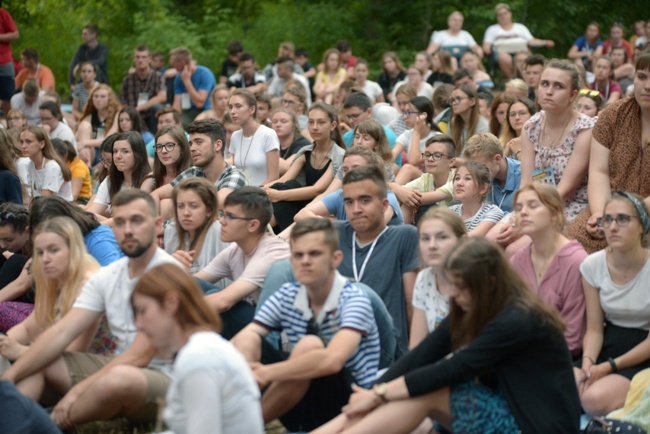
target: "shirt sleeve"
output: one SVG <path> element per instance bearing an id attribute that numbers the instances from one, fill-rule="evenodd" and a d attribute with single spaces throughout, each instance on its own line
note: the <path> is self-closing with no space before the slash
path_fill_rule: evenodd
<path id="1" fill-rule="evenodd" d="M 327 209 L 328 213 L 332 215 L 337 216 L 339 212 L 341 206 L 343 205 L 340 199 L 341 195 L 339 191 L 335 191 L 322 198 L 321 200 Z"/>
<path id="2" fill-rule="evenodd" d="M 203 271 L 218 279 L 223 278 L 234 280 L 230 266 L 230 261 L 233 261 L 234 251 L 238 246 L 234 243 L 224 250 L 219 253 L 207 266 L 203 268 Z"/>
<path id="3" fill-rule="evenodd" d="M 362 336 L 366 336 L 372 331 L 372 327 L 375 323 L 374 315 L 372 309 L 369 299 L 363 294 L 359 294 L 352 297 L 347 298 L 341 307 L 341 316 L 340 329 L 348 329 L 359 332 Z"/>
<path id="4" fill-rule="evenodd" d="M 266 275 L 269 269 L 274 263 L 289 257 L 289 248 L 287 244 L 278 239 L 278 242 L 271 242 L 272 238 L 268 238 L 263 246 L 258 246 L 258 250 L 249 261 L 241 275 L 236 279 L 249 282 L 261 289 Z"/>
<path id="5" fill-rule="evenodd" d="M 109 205 L 110 204 L 108 184 L 109 179 L 107 176 L 102 182 L 99 187 L 95 198 L 95 202 L 101 204 L 105 205 Z"/>
<path id="6" fill-rule="evenodd" d="M 482 220 L 483 221 L 488 221 L 496 223 L 500 222 L 503 217 L 504 217 L 504 213 L 498 206 L 494 205 L 487 211 Z"/>
<path id="7" fill-rule="evenodd" d="M 427 271 L 426 269 L 420 271 L 417 276 L 413 291 L 412 306 L 420 310 L 425 311 L 426 307 L 425 300 L 425 293 L 426 289 L 424 276 Z"/>
<path id="8" fill-rule="evenodd" d="M 408 152 L 409 148 L 410 148 L 412 135 L 412 130 L 406 130 L 397 138 L 396 143 L 400 143 L 403 145 L 407 152 Z"/>
<path id="9" fill-rule="evenodd" d="M 220 384 L 216 376 L 206 369 L 201 370 L 194 370 L 181 378 L 178 387 L 181 402 L 186 413 L 186 432 L 191 433 L 211 433 L 220 434 L 224 433 L 223 421 L 223 417 L 222 413 L 224 409 L 220 392 Z"/>
<path id="10" fill-rule="evenodd" d="M 281 330 L 281 318 L 283 317 L 282 306 L 282 298 L 287 297 L 285 285 L 292 285 L 287 283 L 269 297 L 258 309 L 254 317 L 254 322 L 270 330 Z"/>
<path id="11" fill-rule="evenodd" d="M 101 290 L 102 286 L 102 282 L 100 281 L 104 273 L 99 272 L 92 277 L 85 283 L 79 296 L 72 307 L 76 308 L 80 308 L 97 312 L 105 312 L 105 301 Z"/>
<path id="12" fill-rule="evenodd" d="M 44 173 L 42 190 L 49 190 L 55 193 L 58 193 L 64 183 L 64 179 L 61 170 L 60 166 L 55 162 L 49 162 L 44 169 Z"/>
<path id="13" fill-rule="evenodd" d="M 280 148 L 279 140 L 276 132 L 270 128 L 267 130 L 265 129 L 263 148 L 264 152 L 267 153 L 274 150 L 279 150 Z"/>

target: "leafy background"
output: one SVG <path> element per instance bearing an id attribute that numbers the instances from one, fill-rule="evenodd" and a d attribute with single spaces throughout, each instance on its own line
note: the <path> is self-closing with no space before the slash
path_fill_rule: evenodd
<path id="1" fill-rule="evenodd" d="M 371 63 L 375 76 L 379 71 L 379 61 L 383 51 L 396 50 L 405 64 L 410 63 L 415 53 L 426 48 L 432 30 L 446 28 L 446 18 L 453 10 L 461 10 L 465 16 L 465 27 L 480 44 L 486 27 L 495 22 L 493 7 L 495 3 L 476 0 L 451 1 L 411 0 L 407 2 L 379 0 L 60 0 L 4 0 L 4 6 L 13 16 L 19 28 L 21 38 L 12 44 L 15 57 L 24 47 L 34 46 L 39 52 L 42 63 L 52 68 L 57 79 L 57 90 L 64 98 L 69 93 L 65 80 L 69 63 L 81 41 L 81 28 L 92 21 L 100 27 L 100 41 L 110 46 L 109 71 L 112 86 L 117 89 L 131 62 L 133 48 L 142 43 L 163 52 L 180 45 L 188 46 L 200 63 L 218 72 L 227 54 L 225 47 L 230 39 L 240 39 L 246 50 L 256 55 L 259 64 L 263 66 L 276 56 L 278 43 L 289 39 L 308 50 L 312 63 L 318 63 L 323 52 L 341 38 L 351 42 L 354 55 L 366 57 Z M 541 0 L 514 0 L 509 3 L 513 10 L 514 20 L 526 24 L 536 37 L 555 40 L 557 48 L 540 50 L 547 56 L 565 56 L 573 42 L 591 21 L 600 22 L 604 35 L 613 21 L 624 21 L 628 37 L 635 19 L 650 19 L 648 0 L 628 0 L 624 3 L 610 0 L 569 1 Z"/>

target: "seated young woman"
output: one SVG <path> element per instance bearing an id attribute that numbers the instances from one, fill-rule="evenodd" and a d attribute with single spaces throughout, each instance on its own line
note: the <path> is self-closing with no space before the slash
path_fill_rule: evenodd
<path id="1" fill-rule="evenodd" d="M 606 203 L 600 224 L 604 231 L 608 247 L 588 256 L 581 266 L 586 304 L 587 329 L 583 342 L 583 356 L 579 368 L 575 368 L 575 376 L 583 408 L 589 415 L 604 415 L 623 406 L 633 376 L 650 365 L 650 300 L 647 296 L 648 282 L 650 278 L 650 251 L 648 247 L 648 235 L 650 231 L 650 216 L 641 196 L 632 193 L 616 191 Z"/>
<path id="2" fill-rule="evenodd" d="M 146 125 L 139 112 L 133 107 L 125 106 L 118 113 L 118 132 L 125 132 L 134 131 L 139 133 L 142 137 L 145 143 L 148 143 L 154 139 L 154 135 L 146 130 Z"/>
<path id="3" fill-rule="evenodd" d="M 170 183 L 174 179 L 182 172 L 192 166 L 192 159 L 187 138 L 185 133 L 182 128 L 175 125 L 161 127 L 157 132 L 155 138 L 155 154 L 153 164 L 153 171 L 154 189 Z"/>
<path id="4" fill-rule="evenodd" d="M 312 200 L 327 189 L 341 165 L 346 148 L 338 129 L 338 117 L 335 109 L 330 105 L 316 102 L 309 108 L 309 132 L 314 141 L 313 145 L 302 148 L 294 158 L 292 164 L 284 175 L 276 181 L 268 183 L 264 188 L 273 203 L 274 216 L 271 223 L 277 232 L 281 232 L 293 223 L 294 216 Z"/>
<path id="5" fill-rule="evenodd" d="M 194 274 L 206 266 L 226 247 L 230 244 L 220 241 L 221 227 L 218 217 L 218 206 L 216 186 L 205 178 L 194 177 L 182 181 L 174 190 L 172 194 L 172 200 L 175 211 L 173 221 L 165 227 L 164 249 L 178 260 L 189 270 L 190 274 Z M 226 287 L 221 280 L 217 286 L 221 289 Z"/>
<path id="6" fill-rule="evenodd" d="M 504 147 L 504 156 L 518 160 L 521 152 L 521 135 L 524 125 L 528 119 L 537 112 L 534 102 L 524 96 L 509 104 L 507 113 L 499 139 Z"/>
<path id="7" fill-rule="evenodd" d="M 577 240 L 568 240 L 562 233 L 565 221 L 561 199 L 557 190 L 546 184 L 535 182 L 524 187 L 517 191 L 514 198 L 515 221 L 520 233 L 529 237 L 532 243 L 521 249 L 510 258 L 511 264 L 528 286 L 533 290 L 550 306 L 556 309 L 566 323 L 564 335 L 571 353 L 574 358 L 582 354 L 582 343 L 586 327 L 585 306 L 585 298 L 580 271 L 580 266 L 588 254 Z"/>
<path id="8" fill-rule="evenodd" d="M 342 414 L 317 430 L 313 434 L 341 433 L 350 434 L 378 432 L 388 433 L 409 433 L 427 417 L 431 417 L 445 428 L 456 433 L 490 432 L 507 433 L 519 432 L 539 434 L 550 432 L 575 433 L 579 432 L 580 404 L 571 369 L 570 356 L 562 334 L 564 326 L 558 314 L 531 291 L 510 266 L 497 245 L 480 237 L 471 237 L 458 243 L 449 254 L 443 265 L 444 277 L 450 288 L 450 315 L 414 349 L 399 360 L 368 390 L 353 385 L 353 393 Z"/>
<path id="9" fill-rule="evenodd" d="M 589 86 L 593 90 L 597 90 L 602 94 L 606 104 L 609 104 L 617 101 L 623 97 L 623 91 L 619 85 L 614 79 L 614 64 L 612 60 L 609 56 L 601 56 L 596 62 L 594 67 L 595 81 Z"/>
<path id="10" fill-rule="evenodd" d="M 213 89 L 211 95 L 210 93 L 211 108 L 200 113 L 194 120 L 211 119 L 215 119 L 222 121 L 228 109 L 228 100 L 230 96 L 230 92 L 226 84 L 219 84 Z"/>
<path id="11" fill-rule="evenodd" d="M 165 264 L 148 271 L 140 278 L 133 291 L 132 302 L 136 327 L 148 336 L 156 349 L 167 351 L 171 349 L 175 354 L 172 378 L 167 393 L 163 419 L 175 433 L 236 433 L 261 434 L 265 433 L 260 402 L 260 392 L 247 362 L 231 343 L 221 337 L 218 333 L 221 327 L 221 319 L 207 304 L 199 287 L 189 275 L 174 264 Z"/>
<path id="12" fill-rule="evenodd" d="M 504 217 L 504 213 L 497 205 L 489 204 L 486 200 L 492 181 L 488 167 L 485 164 L 474 161 L 466 161 L 457 169 L 454 181 L 454 198 L 461 203 L 448 208 L 457 213 L 463 220 L 469 236 L 485 236 L 489 230 L 493 227 Z"/>
<path id="13" fill-rule="evenodd" d="M 92 195 L 90 170 L 86 164 L 78 158 L 76 150 L 74 146 L 70 141 L 58 139 L 52 139 L 51 141 L 54 148 L 59 155 L 66 163 L 71 172 L 71 186 L 73 199 L 77 204 L 84 205 L 88 203 Z"/>
<path id="14" fill-rule="evenodd" d="M 73 220 L 66 217 L 55 217 L 39 225 L 33 232 L 34 258 L 32 267 L 36 289 L 36 298 L 33 311 L 25 320 L 8 331 L 6 336 L 0 335 L 0 355 L 11 361 L 17 360 L 28 349 L 28 345 L 35 340 L 42 332 L 67 313 L 72 307 L 84 284 L 100 267 L 96 260 L 86 252 L 81 232 Z M 100 322 L 89 328 L 68 346 L 67 351 L 91 352 L 108 356 L 112 355 L 116 347 L 106 327 L 99 328 Z M 59 372 L 66 369 L 64 363 L 56 363 L 41 372 L 44 378 L 22 383 L 19 391 L 35 400 L 39 399 L 43 391 L 44 379 L 56 389 L 57 377 L 65 377 Z M 61 391 L 66 391 L 69 385 L 61 385 Z"/>
<path id="15" fill-rule="evenodd" d="M 471 85 L 462 85 L 456 87 L 452 93 L 451 104 L 453 114 L 449 123 L 449 132 L 457 146 L 457 156 L 462 155 L 463 149 L 468 139 L 477 133 L 489 131 L 489 126 L 488 121 L 480 115 L 480 107 L 477 92 Z"/>
<path id="16" fill-rule="evenodd" d="M 310 145 L 310 141 L 301 135 L 301 129 L 295 112 L 290 109 L 284 108 L 279 108 L 272 112 L 271 117 L 271 126 L 278 136 L 280 147 L 279 169 L 280 175 L 284 175 L 290 166 L 294 156 L 304 147 Z M 286 92 L 283 101 L 287 96 Z"/>
<path id="17" fill-rule="evenodd" d="M 590 117 L 591 118 L 596 118 L 604 106 L 604 101 L 602 96 L 599 91 L 595 90 L 585 89 L 581 89 L 578 94 L 578 99 L 576 105 L 576 109 L 578 112 Z"/>
<path id="18" fill-rule="evenodd" d="M 413 310 L 410 330 L 409 349 L 413 349 L 425 339 L 428 334 L 434 331 L 449 314 L 449 298 L 451 289 L 443 274 L 442 266 L 450 251 L 467 235 L 464 223 L 457 214 L 445 207 L 436 207 L 428 210 L 418 222 L 419 246 L 421 258 L 425 267 L 418 273 L 413 290 Z"/>
<path id="19" fill-rule="evenodd" d="M 120 107 L 117 97 L 112 89 L 107 84 L 100 84 L 91 91 L 81 118 L 76 134 L 79 157 L 93 168 L 99 161 L 96 151 L 101 145 L 105 137 L 106 137 L 118 131 L 118 114 Z"/>

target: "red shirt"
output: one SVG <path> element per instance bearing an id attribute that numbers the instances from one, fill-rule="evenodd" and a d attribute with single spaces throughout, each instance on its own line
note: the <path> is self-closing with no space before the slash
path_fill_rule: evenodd
<path id="1" fill-rule="evenodd" d="M 603 47 L 603 54 L 607 55 L 611 55 L 612 49 L 615 48 L 622 47 L 626 50 L 628 59 L 632 59 L 633 57 L 633 51 L 631 46 L 628 41 L 624 40 L 621 41 L 621 44 L 615 47 L 612 46 L 611 39 L 610 41 L 609 39 L 604 42 Z"/>
<path id="2" fill-rule="evenodd" d="M 12 17 L 4 8 L 0 8 L 0 34 L 4 34 L 11 33 L 17 31 L 17 28 Z M 13 62 L 13 59 L 10 42 L 0 42 L 0 66 L 8 63 Z"/>

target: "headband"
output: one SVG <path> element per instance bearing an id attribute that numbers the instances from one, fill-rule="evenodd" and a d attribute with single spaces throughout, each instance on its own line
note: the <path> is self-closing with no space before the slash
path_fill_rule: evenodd
<path id="1" fill-rule="evenodd" d="M 627 199 L 632 203 L 636 210 L 643 228 L 644 235 L 650 232 L 650 217 L 644 205 L 641 201 L 631 194 L 622 190 L 618 190 L 614 193 Z"/>

